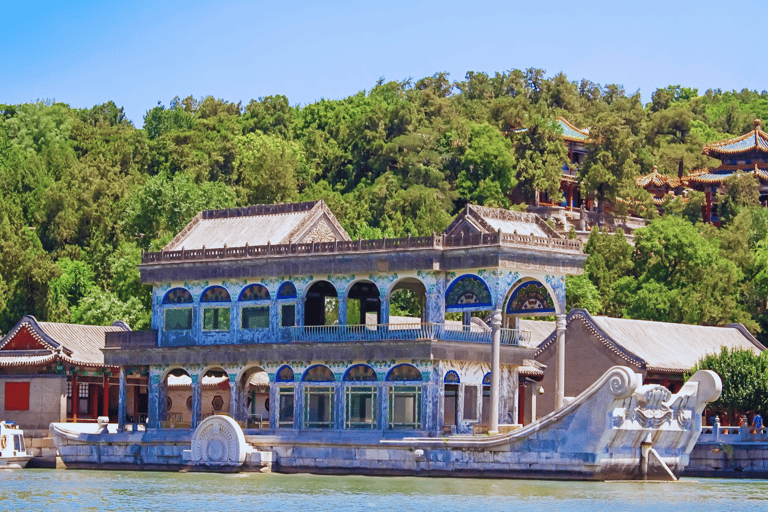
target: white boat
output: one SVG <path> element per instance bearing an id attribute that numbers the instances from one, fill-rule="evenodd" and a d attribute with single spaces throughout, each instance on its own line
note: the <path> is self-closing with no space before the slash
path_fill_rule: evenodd
<path id="1" fill-rule="evenodd" d="M 24 439 L 23 430 L 15 426 L 13 422 L 0 421 L 0 469 L 9 468 L 22 468 L 26 466 L 32 455 L 27 454 Z"/>

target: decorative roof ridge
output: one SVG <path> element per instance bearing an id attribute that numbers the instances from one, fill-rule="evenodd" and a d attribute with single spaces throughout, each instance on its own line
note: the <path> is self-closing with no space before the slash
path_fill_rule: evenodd
<path id="1" fill-rule="evenodd" d="M 663 174 L 658 171 L 658 166 L 654 165 L 651 173 L 635 178 L 635 180 L 638 186 L 643 187 L 652 184 L 655 186 L 668 185 L 672 187 L 680 186 L 681 180 L 680 178 Z"/>
<path id="2" fill-rule="evenodd" d="M 296 203 L 260 204 L 243 207 L 222 209 L 206 210 L 200 211 L 162 250 L 170 250 L 181 242 L 197 224 L 203 220 L 210 220 L 243 217 L 287 214 L 311 211 L 321 201 L 308 201 Z"/>
<path id="3" fill-rule="evenodd" d="M 213 219 L 236 217 L 276 215 L 294 213 L 299 213 L 313 210 L 323 200 L 317 200 L 294 203 L 258 204 L 244 207 L 209 210 L 202 210 L 202 218 L 206 220 Z"/>
<path id="4" fill-rule="evenodd" d="M 577 308 L 570 311 L 566 318 L 566 324 L 570 324 L 574 320 L 580 320 L 583 324 L 601 343 L 622 359 L 642 369 L 646 368 L 646 362 L 644 359 L 621 346 L 596 323 L 594 317 L 592 317 L 586 309 Z M 556 341 L 556 329 L 538 347 L 533 357 L 538 357 Z"/>
<path id="5" fill-rule="evenodd" d="M 756 150 L 764 152 L 768 152 L 768 148 L 763 146 L 768 145 L 768 134 L 761 129 L 761 121 L 758 119 L 754 119 L 754 129 L 744 134 L 720 141 L 707 144 L 702 148 L 702 153 L 708 156 L 715 157 L 720 154 L 736 154 Z M 726 146 L 747 140 L 751 136 L 753 139 L 753 143 L 750 147 L 739 150 L 730 150 L 724 149 Z M 760 143 L 761 139 L 767 144 L 761 145 Z"/>
<path id="6" fill-rule="evenodd" d="M 189 233 L 195 225 L 196 226 L 202 219 L 202 213 L 204 212 L 199 212 L 169 243 L 164 246 L 162 250 L 169 250 L 177 244 L 181 242 Z"/>
<path id="7" fill-rule="evenodd" d="M 42 343 L 49 346 L 51 350 L 62 350 L 72 354 L 71 350 L 63 346 L 57 341 L 48 335 L 33 315 L 24 315 L 17 323 L 6 336 L 0 339 L 0 350 L 17 335 L 20 330 L 25 327 L 29 328 L 33 337 Z"/>
<path id="8" fill-rule="evenodd" d="M 737 330 L 746 338 L 757 348 L 761 351 L 766 350 L 766 347 L 754 337 L 744 325 L 740 323 L 731 323 L 724 326 L 727 328 L 733 328 Z"/>
<path id="9" fill-rule="evenodd" d="M 322 199 L 312 202 L 313 206 L 309 209 L 309 213 L 278 243 L 283 244 L 293 243 L 295 237 L 300 233 L 302 233 L 309 229 L 324 213 L 335 229 L 337 229 L 343 240 L 351 241 L 351 238 L 338 221 L 334 215 Z M 311 203 L 298 203 L 303 205 Z"/>
<path id="10" fill-rule="evenodd" d="M 511 221 L 522 221 L 536 224 L 546 232 L 549 237 L 554 238 L 562 238 L 562 236 L 553 229 L 537 214 L 530 212 L 521 212 L 509 210 L 502 208 L 487 207 L 468 203 L 466 206 L 467 211 L 476 215 L 490 233 L 498 231 L 492 227 L 484 218 Z"/>
<path id="11" fill-rule="evenodd" d="M 570 128 L 579 133 L 587 137 L 589 137 L 589 129 L 584 129 L 576 127 L 574 124 L 567 120 L 564 116 L 560 115 L 561 116 L 557 116 L 557 120 L 564 123 L 565 124 Z"/>

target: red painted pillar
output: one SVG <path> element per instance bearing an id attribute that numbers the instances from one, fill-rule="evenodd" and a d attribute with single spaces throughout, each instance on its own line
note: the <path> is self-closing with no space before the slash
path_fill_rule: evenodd
<path id="1" fill-rule="evenodd" d="M 109 416 L 109 375 L 106 371 L 104 375 L 103 386 L 103 398 L 102 405 L 103 403 L 102 412 L 102 416 Z"/>
<path id="2" fill-rule="evenodd" d="M 524 422 L 525 417 L 526 387 L 524 382 L 519 382 L 518 399 L 518 423 L 522 425 Z"/>
<path id="3" fill-rule="evenodd" d="M 72 395 L 71 399 L 72 407 L 72 417 L 73 421 L 77 422 L 77 419 L 79 407 L 79 390 L 77 376 L 74 372 L 71 379 L 72 389 Z"/>

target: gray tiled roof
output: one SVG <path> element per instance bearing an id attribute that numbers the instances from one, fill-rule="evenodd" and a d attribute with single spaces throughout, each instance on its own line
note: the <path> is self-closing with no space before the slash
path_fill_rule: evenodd
<path id="1" fill-rule="evenodd" d="M 757 353 L 766 349 L 741 324 L 734 324 L 724 327 L 703 326 L 641 320 L 623 319 L 600 316 L 591 316 L 585 309 L 574 309 L 568 315 L 567 322 L 584 321 L 602 342 L 612 350 L 628 361 L 654 371 L 662 371 L 677 372 L 689 370 L 704 356 L 720 352 L 724 346 L 730 349 L 745 349 Z M 537 355 L 553 342 L 555 337 L 553 332 L 537 349 Z"/>
<path id="2" fill-rule="evenodd" d="M 465 226 L 471 227 L 472 231 L 480 233 L 494 233 L 499 231 L 503 233 L 546 238 L 563 238 L 537 215 L 532 213 L 512 211 L 498 208 L 492 208 L 468 204 L 465 208 L 454 220 L 445 231 L 446 235 L 455 236 L 464 230 Z"/>
<path id="3" fill-rule="evenodd" d="M 531 341 L 530 339 L 531 346 L 535 347 L 539 345 L 549 336 L 555 331 L 555 322 L 549 321 L 530 320 L 526 319 L 519 319 L 519 328 L 524 331 L 531 331 Z"/>
<path id="4" fill-rule="evenodd" d="M 38 322 L 33 316 L 24 316 L 7 335 L 0 340 L 0 365 L 7 366 L 17 366 L 41 364 L 49 360 L 51 355 L 71 363 L 98 366 L 102 366 L 104 362 L 103 350 L 105 343 L 105 333 L 131 330 L 123 322 L 117 322 L 110 326 L 103 326 L 83 325 L 48 322 Z M 8 343 L 23 329 L 28 329 L 32 336 L 38 340 L 41 349 L 29 351 L 9 350 L 1 350 Z M 42 355 L 48 349 L 48 355 Z"/>
<path id="5" fill-rule="evenodd" d="M 229 247 L 259 246 L 280 244 L 297 243 L 304 238 L 320 222 L 334 234 L 335 239 L 351 240 L 322 200 L 312 202 L 269 205 L 258 205 L 242 208 L 204 211 L 197 215 L 164 249 L 168 251 L 184 249 L 193 250 Z"/>

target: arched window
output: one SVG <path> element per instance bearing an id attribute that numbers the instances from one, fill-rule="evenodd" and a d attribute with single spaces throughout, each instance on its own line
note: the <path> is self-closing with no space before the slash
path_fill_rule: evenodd
<path id="1" fill-rule="evenodd" d="M 230 329 L 230 309 L 228 306 L 220 307 L 207 307 L 203 308 L 203 331 L 226 331 Z M 213 286 L 204 291 L 200 299 L 201 303 L 214 303 L 231 302 L 231 298 L 229 292 L 224 288 L 220 286 Z"/>
<path id="2" fill-rule="evenodd" d="M 377 417 L 376 413 L 378 398 L 378 386 L 368 384 L 378 380 L 376 373 L 369 365 L 359 364 L 348 369 L 344 377 L 344 381 L 356 384 L 345 386 L 345 428 L 352 429 L 375 429 L 377 425 Z"/>
<path id="3" fill-rule="evenodd" d="M 492 297 L 489 289 L 485 282 L 479 277 L 472 275 L 465 275 L 456 279 L 448 288 L 446 292 L 446 310 L 460 310 L 469 311 L 479 309 L 486 309 L 492 306 Z"/>
<path id="4" fill-rule="evenodd" d="M 550 314 L 555 312 L 555 305 L 552 297 L 545 286 L 541 283 L 537 281 L 527 281 L 517 286 L 510 296 L 505 312 L 508 314 Z"/>
<path id="5" fill-rule="evenodd" d="M 278 386 L 278 427 L 283 428 L 294 428 L 294 395 L 295 391 L 293 386 Z M 290 383 L 294 382 L 295 378 L 294 372 L 290 366 L 284 365 L 277 372 L 275 380 L 279 383 Z"/>
<path id="6" fill-rule="evenodd" d="M 291 367 L 287 365 L 283 365 L 278 371 L 276 375 L 276 382 L 294 382 L 294 373 Z"/>
<path id="7" fill-rule="evenodd" d="M 375 372 L 370 366 L 363 364 L 358 364 L 348 369 L 344 377 L 343 381 L 376 381 L 378 380 L 377 376 Z"/>
<path id="8" fill-rule="evenodd" d="M 415 367 L 409 364 L 401 364 L 391 369 L 387 375 L 386 380 L 389 381 L 421 381 L 423 380 L 421 372 Z"/>
<path id="9" fill-rule="evenodd" d="M 268 300 L 271 298 L 269 292 L 266 287 L 260 284 L 252 284 L 243 289 L 238 300 L 243 301 L 251 301 Z"/>
<path id="10" fill-rule="evenodd" d="M 164 331 L 175 331 L 192 330 L 193 311 L 192 307 L 171 307 L 165 308 L 164 315 Z M 174 288 L 166 293 L 163 299 L 163 304 L 171 306 L 175 305 L 192 304 L 193 300 L 191 293 L 187 290 L 183 288 Z"/>
<path id="11" fill-rule="evenodd" d="M 277 297 L 278 301 L 294 301 L 290 303 L 284 303 L 280 305 L 280 327 L 291 327 L 296 325 L 296 309 L 295 300 L 297 299 L 297 292 L 293 283 L 289 282 L 285 282 L 279 287 Z"/>
<path id="12" fill-rule="evenodd" d="M 224 288 L 220 286 L 212 286 L 205 290 L 201 297 L 200 302 L 230 302 L 231 298 L 229 292 Z"/>
<path id="13" fill-rule="evenodd" d="M 306 370 L 302 379 L 305 383 L 304 390 L 304 427 L 312 429 L 326 429 L 333 428 L 334 420 L 334 386 L 308 385 L 315 383 L 324 383 L 335 382 L 335 377 L 329 368 L 323 365 L 316 365 Z"/>
<path id="14" fill-rule="evenodd" d="M 444 378 L 444 382 L 447 383 L 456 384 L 460 383 L 460 380 L 458 375 L 456 371 L 450 370 L 452 371 L 447 372 Z"/>
<path id="15" fill-rule="evenodd" d="M 250 305 L 241 307 L 241 329 L 268 329 L 270 326 L 270 307 L 267 303 L 262 305 Z M 239 297 L 240 302 L 245 302 L 268 301 L 270 297 L 269 291 L 263 285 L 257 284 L 253 284 L 244 288 Z"/>
<path id="16" fill-rule="evenodd" d="M 388 392 L 389 409 L 388 420 L 389 429 L 419 429 L 421 425 L 422 406 L 421 393 L 422 389 L 421 385 L 390 385 Z M 392 382 L 405 382 L 422 381 L 422 376 L 418 369 L 409 364 L 401 364 L 391 369 L 387 376 L 386 380 Z"/>
<path id="17" fill-rule="evenodd" d="M 295 287 L 293 283 L 289 282 L 284 282 L 280 287 L 278 291 L 278 300 L 289 299 L 293 299 L 297 298 L 297 292 Z"/>
<path id="18" fill-rule="evenodd" d="M 163 304 L 181 304 L 192 303 L 193 299 L 191 293 L 187 290 L 183 288 L 174 288 L 167 292 L 163 300 Z"/>
<path id="19" fill-rule="evenodd" d="M 327 366 L 321 365 L 315 365 L 306 370 L 303 376 L 302 380 L 305 382 L 335 382 L 335 377 L 333 373 Z"/>

